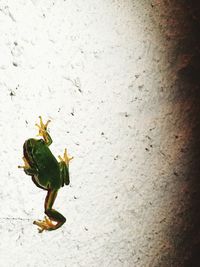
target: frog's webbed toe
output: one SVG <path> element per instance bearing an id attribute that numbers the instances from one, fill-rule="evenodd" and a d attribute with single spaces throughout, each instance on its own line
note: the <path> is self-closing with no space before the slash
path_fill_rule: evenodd
<path id="1" fill-rule="evenodd" d="M 40 122 L 40 124 L 36 124 L 38 123 L 34 124 L 39 128 L 39 131 L 38 136 L 42 136 L 43 137 L 46 144 L 49 145 L 52 143 L 52 140 L 48 132 L 47 133 L 47 128 L 48 124 L 52 121 L 48 120 L 45 124 L 43 121 L 41 116 L 39 116 Z"/>
<path id="2" fill-rule="evenodd" d="M 59 155 L 58 158 L 59 158 L 61 162 L 65 162 L 66 165 L 69 166 L 69 162 L 74 158 L 72 157 L 71 157 L 67 154 L 67 150 L 65 147 L 63 158 Z"/>
<path id="3" fill-rule="evenodd" d="M 47 127 L 50 121 L 49 119 L 46 123 L 43 123 L 42 117 L 40 116 L 39 115 L 40 123 L 41 124 L 36 124 L 38 123 L 34 124 L 39 128 L 39 134 L 37 135 L 44 137 L 44 136 L 47 131 Z"/>
<path id="4" fill-rule="evenodd" d="M 39 233 L 41 233 L 45 230 L 55 230 L 56 228 L 56 224 L 53 223 L 49 218 L 45 216 L 44 220 L 43 221 L 41 220 L 35 221 L 32 223 L 40 227 L 38 229 Z"/>

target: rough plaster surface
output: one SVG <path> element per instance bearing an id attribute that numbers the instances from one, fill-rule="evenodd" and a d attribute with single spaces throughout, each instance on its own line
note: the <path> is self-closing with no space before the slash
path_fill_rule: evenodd
<path id="1" fill-rule="evenodd" d="M 119 0 L 114 1 L 100 0 L 60 1 L 25 0 L 13 1 L 1 0 L 0 5 L 0 128 L 1 135 L 0 206 L 0 267 L 13 266 L 58 266 L 62 267 L 91 266 L 139 267 L 148 266 L 171 266 L 176 256 L 176 244 L 171 241 L 171 237 L 176 231 L 173 219 L 176 213 L 183 210 L 180 203 L 184 198 L 185 168 L 188 159 L 183 153 L 191 134 L 182 115 L 184 108 L 190 108 L 191 103 L 182 102 L 176 97 L 173 72 L 174 64 L 179 68 L 184 59 L 174 59 L 168 50 L 171 44 L 167 30 L 163 33 L 160 27 L 162 21 L 159 2 Z M 55 155 L 62 154 L 66 146 L 74 159 L 70 166 L 71 186 L 60 189 L 55 206 L 67 219 L 66 224 L 57 231 L 39 234 L 31 221 L 44 218 L 43 209 L 45 192 L 35 187 L 30 177 L 25 175 L 17 166 L 22 163 L 22 145 L 27 138 L 36 136 L 37 130 L 34 125 L 38 120 L 38 115 L 42 115 L 45 120 L 51 119 L 50 130 L 53 141 L 51 148 Z"/>

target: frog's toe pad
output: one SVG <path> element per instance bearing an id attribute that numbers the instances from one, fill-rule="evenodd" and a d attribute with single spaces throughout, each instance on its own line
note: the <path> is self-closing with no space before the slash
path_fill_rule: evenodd
<path id="1" fill-rule="evenodd" d="M 46 216 L 43 221 L 40 220 L 36 221 L 35 221 L 32 223 L 40 227 L 38 229 L 39 233 L 40 233 L 44 231 L 45 230 L 54 230 L 56 225 L 48 218 Z"/>

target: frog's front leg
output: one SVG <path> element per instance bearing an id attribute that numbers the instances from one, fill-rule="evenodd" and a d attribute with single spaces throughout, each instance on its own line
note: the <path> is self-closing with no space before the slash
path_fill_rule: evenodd
<path id="1" fill-rule="evenodd" d="M 70 157 L 67 153 L 67 149 L 65 149 L 63 159 L 59 154 L 58 158 L 60 159 L 59 165 L 60 169 L 60 174 L 62 181 L 62 186 L 67 185 L 69 185 L 70 182 L 69 177 L 69 163 L 73 158 L 74 157 Z"/>
<path id="2" fill-rule="evenodd" d="M 22 158 L 24 162 L 24 165 L 22 166 L 18 166 L 18 168 L 23 168 L 25 173 L 28 175 L 33 176 L 31 175 L 36 175 L 37 174 L 37 170 L 31 167 L 25 157 Z"/>
<path id="3" fill-rule="evenodd" d="M 55 230 L 62 226 L 65 222 L 66 220 L 64 216 L 54 209 L 52 209 L 55 199 L 57 195 L 58 190 L 54 190 L 50 189 L 49 191 L 48 189 L 48 193 L 45 200 L 45 213 L 48 217 L 49 218 L 45 217 L 46 218 L 42 221 L 34 221 L 33 223 L 39 226 L 39 232 L 41 232 L 44 230 Z"/>
<path id="4" fill-rule="evenodd" d="M 50 120 L 49 120 L 44 124 L 41 116 L 39 116 L 40 122 L 40 126 L 39 124 L 35 124 L 39 129 L 39 131 L 38 136 L 42 136 L 43 137 L 46 144 L 46 145 L 50 146 L 52 143 L 52 139 L 48 132 L 47 131 L 47 127 L 50 122 Z"/>
<path id="5" fill-rule="evenodd" d="M 37 177 L 38 173 L 37 169 L 34 168 L 30 166 L 28 162 L 25 157 L 23 157 L 24 165 L 22 166 L 18 166 L 18 168 L 23 168 L 25 173 L 28 175 L 32 176 L 32 180 L 36 186 L 44 190 L 46 190 L 46 188 L 41 186 L 36 180 L 35 177 L 36 175 Z"/>

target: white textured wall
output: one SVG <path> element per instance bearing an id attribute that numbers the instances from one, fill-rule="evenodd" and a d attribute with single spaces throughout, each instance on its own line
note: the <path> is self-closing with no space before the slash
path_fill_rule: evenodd
<path id="1" fill-rule="evenodd" d="M 104 266 L 127 267 L 158 266 L 159 259 L 171 248 L 167 238 L 166 229 L 171 223 L 171 198 L 180 184 L 174 181 L 176 162 L 176 153 L 182 143 L 176 144 L 175 117 L 170 100 L 169 63 L 167 59 L 168 55 L 156 24 L 153 19 L 151 1 L 109 0 L 50 1 L 34 0 L 1 0 L 0 5 L 0 131 L 1 145 L 0 162 L 0 263 L 0 267 L 27 266 L 50 266 L 69 267 Z M 22 145 L 25 140 L 37 134 L 36 124 L 39 115 L 52 120 L 49 126 L 53 142 L 51 149 L 56 156 L 63 153 L 65 146 L 74 157 L 70 167 L 71 177 L 71 186 L 62 188 L 54 206 L 68 219 L 65 225 L 57 231 L 38 234 L 37 227 L 32 224 L 32 220 L 44 218 L 43 208 L 45 192 L 36 187 L 17 165 L 22 163 Z M 174 156 L 168 152 L 174 147 Z M 177 102 L 177 114 L 180 108 Z"/>

